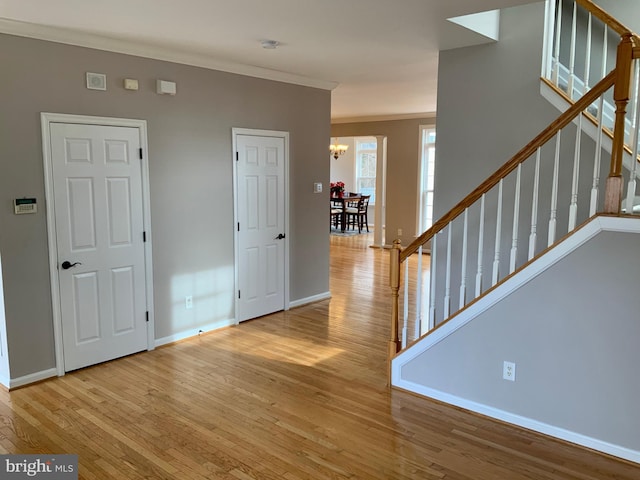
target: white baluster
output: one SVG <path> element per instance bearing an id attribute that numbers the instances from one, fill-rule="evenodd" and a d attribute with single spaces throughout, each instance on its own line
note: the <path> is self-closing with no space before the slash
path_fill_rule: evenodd
<path id="1" fill-rule="evenodd" d="M 451 282 L 451 272 L 452 250 L 452 238 L 453 222 L 450 222 L 448 226 L 447 254 L 446 263 L 446 283 L 445 288 L 444 309 L 443 318 L 446 319 L 449 317 L 450 313 Z"/>
<path id="2" fill-rule="evenodd" d="M 430 285 L 429 314 L 428 327 L 431 331 L 435 327 L 436 323 L 435 319 L 436 305 L 436 268 L 437 238 L 439 234 L 435 234 L 431 240 L 430 265 Z"/>
<path id="3" fill-rule="evenodd" d="M 603 40 L 602 61 L 603 62 L 601 72 L 601 78 L 603 78 L 607 75 L 607 71 L 608 49 L 608 27 L 605 23 L 604 28 L 604 36 Z"/>
<path id="4" fill-rule="evenodd" d="M 553 46 L 555 22 L 555 1 L 545 1 L 545 18 L 543 44 L 543 58 L 541 72 L 541 77 L 551 80 L 552 77 L 553 67 Z"/>
<path id="5" fill-rule="evenodd" d="M 514 207 L 512 237 L 512 245 L 510 255 L 510 265 L 509 272 L 510 274 L 515 271 L 516 267 L 518 244 L 519 214 L 521 190 L 521 170 L 522 164 L 520 163 L 517 169 L 514 205 Z"/>
<path id="6" fill-rule="evenodd" d="M 467 263 L 468 221 L 468 209 L 465 209 L 464 214 L 463 242 L 462 249 L 462 259 L 461 278 L 461 282 L 459 300 L 459 309 L 461 309 L 465 306 L 466 302 L 466 292 L 467 270 Z"/>
<path id="7" fill-rule="evenodd" d="M 571 34 L 570 52 L 569 73 L 569 77 L 568 82 L 567 91 L 569 98 L 573 99 L 574 97 L 573 93 L 575 80 L 575 66 L 576 44 L 577 16 L 577 3 L 574 2 L 573 7 Z"/>
<path id="8" fill-rule="evenodd" d="M 421 333 L 422 313 L 422 278 L 423 248 L 421 245 L 418 249 L 418 256 L 417 279 L 416 312 L 414 330 L 414 337 L 415 339 L 419 338 Z"/>
<path id="9" fill-rule="evenodd" d="M 499 183 L 498 194 L 498 204 L 497 208 L 496 229 L 495 245 L 494 254 L 493 270 L 492 279 L 492 286 L 497 284 L 499 277 L 500 249 L 501 243 L 502 210 L 503 186 L 503 179 L 501 179 Z"/>
<path id="10" fill-rule="evenodd" d="M 557 88 L 559 85 L 560 55 L 561 29 L 562 31 L 562 0 L 558 1 L 557 17 L 556 24 L 555 22 L 556 29 L 555 33 L 556 33 L 554 53 L 553 57 L 554 65 L 553 75 L 552 82 Z"/>
<path id="11" fill-rule="evenodd" d="M 574 159 L 572 183 L 572 188 L 570 205 L 569 210 L 569 218 L 568 233 L 574 230 L 577 222 L 578 200 L 579 173 L 580 159 L 582 128 L 582 120 L 583 116 L 581 113 L 578 118 L 578 123 L 576 133 L 576 138 L 574 152 Z"/>
<path id="12" fill-rule="evenodd" d="M 483 194 L 481 198 L 479 229 L 478 246 L 477 265 L 475 297 L 479 297 L 482 293 L 483 260 L 483 253 L 485 214 L 485 194 Z"/>
<path id="13" fill-rule="evenodd" d="M 588 16 L 587 39 L 585 58 L 584 82 L 583 91 L 583 95 L 586 94 L 589 89 L 590 76 L 591 60 L 592 34 L 592 15 L 589 11 Z"/>
<path id="14" fill-rule="evenodd" d="M 595 156 L 594 162 L 593 179 L 591 194 L 590 208 L 589 215 L 590 217 L 596 214 L 599 194 L 600 170 L 602 155 L 603 123 L 602 125 L 604 100 L 604 96 L 600 96 L 598 103 L 597 128 Z"/>
<path id="15" fill-rule="evenodd" d="M 634 75 L 635 91 L 634 101 L 635 107 L 635 114 L 633 120 L 631 136 L 631 144 L 633 149 L 632 156 L 632 165 L 627 189 L 626 208 L 626 213 L 632 214 L 635 201 L 636 182 L 638 167 L 638 145 L 640 125 L 640 109 L 638 104 L 640 100 L 640 62 L 636 60 L 635 65 L 635 77 Z"/>
<path id="16" fill-rule="evenodd" d="M 632 111 L 630 118 L 631 118 L 631 127 L 629 131 L 629 135 L 628 144 L 633 148 L 634 136 L 633 138 L 634 133 L 633 131 L 637 123 L 636 119 L 638 107 L 638 85 L 637 68 L 638 62 L 634 61 L 634 67 L 635 71 L 634 72 L 632 81 L 633 93 L 631 101 L 631 105 Z"/>
<path id="17" fill-rule="evenodd" d="M 409 294 L 409 265 L 410 257 L 405 260 L 404 264 L 405 268 L 404 273 L 404 279 L 403 283 L 404 287 L 404 305 L 403 324 L 401 340 L 402 344 L 402 349 L 406 348 L 407 343 L 408 321 Z"/>
<path id="18" fill-rule="evenodd" d="M 551 246 L 555 242 L 557 222 L 557 205 L 558 191 L 559 169 L 560 147 L 561 131 L 558 131 L 556 138 L 556 144 L 554 164 L 553 179 L 551 202 L 551 206 L 548 236 L 548 246 Z"/>
<path id="19" fill-rule="evenodd" d="M 534 177 L 531 220 L 531 231 L 529 239 L 529 245 L 528 260 L 533 259 L 536 250 L 537 236 L 538 205 L 539 199 L 540 168 L 541 149 L 540 146 L 537 150 Z"/>

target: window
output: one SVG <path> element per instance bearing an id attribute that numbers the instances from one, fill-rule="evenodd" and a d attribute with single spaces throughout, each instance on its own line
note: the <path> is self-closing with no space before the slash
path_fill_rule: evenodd
<path id="1" fill-rule="evenodd" d="M 420 195 L 418 235 L 432 226 L 433 222 L 434 175 L 435 171 L 435 151 L 436 133 L 435 128 L 429 127 L 421 127 L 421 158 Z"/>
<path id="2" fill-rule="evenodd" d="M 375 205 L 375 199 L 376 174 L 377 152 L 377 140 L 373 137 L 356 138 L 356 188 L 358 193 L 371 196 L 369 202 L 370 205 Z"/>

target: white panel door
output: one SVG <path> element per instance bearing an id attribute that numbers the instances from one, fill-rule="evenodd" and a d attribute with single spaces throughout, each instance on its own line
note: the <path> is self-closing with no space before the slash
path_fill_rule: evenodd
<path id="1" fill-rule="evenodd" d="M 138 128 L 74 124 L 52 123 L 50 127 L 59 285 L 65 372 L 147 349 L 146 293 L 143 234 L 142 166 L 139 158 L 140 138 Z"/>
<path id="2" fill-rule="evenodd" d="M 284 268 L 285 252 L 285 149 L 284 138 L 246 135 L 236 135 L 237 155 L 237 175 L 236 180 L 238 228 L 238 322 L 254 318 L 284 309 L 285 275 Z"/>

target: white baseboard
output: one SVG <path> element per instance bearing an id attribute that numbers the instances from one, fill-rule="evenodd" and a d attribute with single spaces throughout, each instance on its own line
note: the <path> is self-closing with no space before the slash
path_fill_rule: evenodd
<path id="1" fill-rule="evenodd" d="M 197 335 L 202 332 L 207 332 L 230 326 L 235 325 L 235 319 L 230 319 L 217 322 L 202 326 L 197 328 L 155 340 L 155 347 L 157 347 L 171 343 Z M 0 383 L 9 389 L 13 389 L 43 380 L 57 376 L 58 374 L 56 367 L 13 379 L 8 379 L 4 377 L 0 377 Z"/>
<path id="2" fill-rule="evenodd" d="M 331 298 L 331 292 L 325 292 L 320 294 L 293 301 L 290 301 L 289 308 L 294 308 L 319 301 L 326 300 Z"/>
<path id="3" fill-rule="evenodd" d="M 56 368 L 49 369 L 34 373 L 24 376 L 9 380 L 8 387 L 10 390 L 16 388 L 40 381 L 53 377 L 57 376 L 58 373 Z M 3 385 L 8 386 L 3 382 L 6 380 L 2 378 Z"/>
<path id="4" fill-rule="evenodd" d="M 401 379 L 393 382 L 393 386 L 402 389 L 412 392 L 489 417 L 515 425 L 572 443 L 636 463 L 640 463 L 640 451 L 634 450 L 575 432 L 541 422 L 537 420 L 522 416 L 493 407 L 466 399 L 405 380 Z"/>
<path id="5" fill-rule="evenodd" d="M 204 333 L 231 326 L 236 325 L 235 319 L 229 319 L 227 320 L 223 320 L 191 329 L 172 335 L 161 338 L 155 340 L 155 347 L 158 347 L 185 339 L 196 336 L 201 333 Z"/>

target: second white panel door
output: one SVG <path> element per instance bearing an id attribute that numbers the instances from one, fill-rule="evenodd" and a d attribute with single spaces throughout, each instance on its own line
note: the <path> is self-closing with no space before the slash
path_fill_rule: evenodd
<path id="1" fill-rule="evenodd" d="M 285 275 L 285 159 L 285 142 L 283 137 L 236 135 L 237 155 L 237 176 L 236 180 L 238 226 L 238 322 L 254 318 L 284 309 Z"/>

